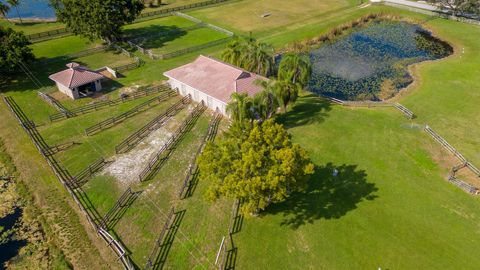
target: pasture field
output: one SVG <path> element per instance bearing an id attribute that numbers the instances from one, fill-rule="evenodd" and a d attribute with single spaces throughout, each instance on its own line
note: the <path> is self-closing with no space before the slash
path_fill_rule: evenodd
<path id="1" fill-rule="evenodd" d="M 237 32 L 245 35 L 251 32 L 256 36 L 261 36 L 269 32 L 281 29 L 301 22 L 313 18 L 320 18 L 331 13 L 359 4 L 359 2 L 354 0 L 301 0 L 297 1 L 279 0 L 264 0 L 260 1 L 250 0 L 242 0 L 242 1 L 226 4 L 216 7 L 188 12 L 190 14 L 201 19 Z"/>
<path id="2" fill-rule="evenodd" d="M 480 214 L 479 198 L 465 193 L 445 180 L 449 167 L 444 166 L 449 155 L 421 129 L 427 123 L 480 167 L 480 125 L 480 48 L 480 27 L 426 16 L 383 6 L 356 7 L 354 1 L 306 1 L 301 5 L 285 1 L 245 1 L 189 12 L 203 20 L 243 34 L 252 31 L 255 36 L 279 49 L 290 43 L 326 33 L 330 28 L 372 12 L 386 12 L 412 18 L 455 47 L 455 54 L 443 60 L 422 63 L 411 67 L 417 81 L 396 99 L 414 112 L 418 118 L 409 121 L 393 108 L 354 109 L 338 106 L 305 92 L 294 107 L 278 120 L 288 128 L 294 141 L 307 149 L 317 169 L 306 192 L 294 194 L 286 202 L 270 207 L 259 217 L 246 217 L 240 232 L 233 236 L 238 251 L 235 261 L 236 269 L 298 269 L 302 268 L 329 269 L 375 268 L 390 269 L 475 269 L 480 260 L 475 252 L 480 242 L 478 226 Z M 214 204 L 204 201 L 203 194 L 208 184 L 200 182 L 192 196 L 183 200 L 177 199 L 177 193 L 193 155 L 206 131 L 211 115 L 206 111 L 185 136 L 156 176 L 145 183 L 132 182 L 132 189 L 141 193 L 111 230 L 127 247 L 135 264 L 142 269 L 171 207 L 178 213 L 178 223 L 163 267 L 174 269 L 211 268 L 222 237 L 227 234 L 232 202 L 225 199 Z M 86 224 L 69 197 L 2 101 L 0 105 L 0 134 L 24 181 L 45 212 L 45 217 L 67 257 L 74 265 L 99 268 L 118 267 L 110 252 Z M 50 124 L 47 116 L 57 111 L 37 97 L 36 88 L 25 78 L 17 78 L 0 87 L 3 95 L 12 96 L 29 118 L 42 125 L 37 128 L 50 145 L 71 141 L 81 143 L 54 156 L 74 175 L 100 157 L 113 158 L 115 145 L 177 101 L 179 97 L 174 97 L 111 128 L 93 136 L 87 136 L 82 132 L 90 125 L 126 111 L 152 97 L 145 97 L 110 108 Z M 200 53 L 218 56 L 222 45 L 167 60 L 155 61 L 136 53 L 146 64 L 125 74 L 116 81 L 115 90 L 108 93 L 108 97 L 117 97 L 122 87 L 157 84 L 163 79 L 162 72 L 192 60 Z M 102 173 L 92 178 L 84 187 L 88 197 L 100 213 L 105 214 L 128 186 L 110 175 Z M 31 45 L 37 57 L 45 59 L 64 59 L 66 55 L 99 45 L 76 37 L 65 37 Z M 126 26 L 128 35 L 147 35 L 165 27 L 184 27 L 192 25 L 177 17 L 168 17 Z M 201 33 L 193 38 L 188 36 L 201 28 L 162 42 L 162 48 L 181 48 L 212 37 L 210 33 Z M 83 62 L 92 67 L 123 60 L 107 52 L 84 57 Z M 33 64 L 32 71 L 46 85 L 52 85 L 47 76 L 61 64 L 41 68 Z M 189 110 L 185 108 L 159 130 L 170 133 L 184 120 Z M 260 23 L 256 10 L 271 12 L 268 23 Z M 61 100 L 69 109 L 94 100 L 90 98 L 78 102 Z M 335 167 L 341 172 L 337 178 L 330 175 Z"/>

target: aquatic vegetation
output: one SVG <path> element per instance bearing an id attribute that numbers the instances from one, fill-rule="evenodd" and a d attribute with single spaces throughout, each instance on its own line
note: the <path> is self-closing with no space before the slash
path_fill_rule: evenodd
<path id="1" fill-rule="evenodd" d="M 325 44 L 319 48 L 310 50 L 310 56 L 313 67 L 312 75 L 309 85 L 309 89 L 314 92 L 346 100 L 379 100 L 389 98 L 401 89 L 411 83 L 412 79 L 407 70 L 408 65 L 423 61 L 443 58 L 454 52 L 450 45 L 432 36 L 430 32 L 423 29 L 418 25 L 399 21 L 375 21 L 367 26 L 338 39 L 334 42 Z"/>

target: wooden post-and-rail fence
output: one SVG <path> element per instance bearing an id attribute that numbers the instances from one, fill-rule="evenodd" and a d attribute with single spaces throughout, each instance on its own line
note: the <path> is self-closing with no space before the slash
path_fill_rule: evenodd
<path id="1" fill-rule="evenodd" d="M 40 134 L 31 120 L 29 120 L 12 97 L 4 97 L 3 99 L 7 106 L 30 138 L 40 153 L 45 159 L 57 178 L 64 186 L 88 221 L 101 238 L 105 240 L 108 245 L 119 257 L 124 268 L 129 270 L 134 268 L 128 255 L 125 251 L 125 248 L 117 241 L 100 225 L 104 224 L 103 219 L 95 209 L 80 186 L 77 185 L 68 171 L 60 165 L 50 153 L 48 148 Z"/>

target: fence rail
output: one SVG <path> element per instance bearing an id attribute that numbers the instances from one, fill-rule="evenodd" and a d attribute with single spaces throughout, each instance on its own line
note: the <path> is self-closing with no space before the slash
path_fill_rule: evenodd
<path id="1" fill-rule="evenodd" d="M 98 231 L 98 232 L 106 242 L 107 242 L 109 247 L 110 247 L 114 250 L 118 257 L 122 262 L 125 268 L 126 269 L 130 270 L 131 269 L 136 269 L 133 265 L 122 244 L 113 238 L 107 231 L 102 228 L 101 227 Z"/>
<path id="2" fill-rule="evenodd" d="M 191 100 L 189 96 L 186 96 L 166 110 L 166 111 L 155 118 L 148 123 L 137 131 L 132 134 L 114 148 L 117 154 L 127 152 L 137 145 L 142 139 L 146 137 L 152 132 L 157 129 L 165 123 L 173 116 L 178 113 L 182 109 L 183 109 L 186 104 L 190 103 Z"/>
<path id="3" fill-rule="evenodd" d="M 186 175 L 182 186 L 180 190 L 178 195 L 181 199 L 186 197 L 185 191 L 187 187 L 191 181 L 192 177 L 197 173 L 198 167 L 196 162 L 198 157 L 203 150 L 205 146 L 208 141 L 213 141 L 214 138 L 217 132 L 219 123 L 222 117 L 221 113 L 216 113 L 209 123 L 207 131 L 198 149 L 192 158 L 192 159 L 187 170 L 187 174 Z"/>
<path id="4" fill-rule="evenodd" d="M 479 177 L 480 177 L 480 170 L 476 167 L 469 161 L 455 148 L 450 144 L 442 137 L 427 125 L 426 125 L 424 129 L 429 134 L 439 143 L 456 157 L 463 163 L 465 163 L 468 168 Z"/>
<path id="5" fill-rule="evenodd" d="M 66 28 L 61 28 L 53 30 L 26 35 L 27 39 L 28 39 L 33 43 L 47 40 L 64 36 L 70 35 L 73 33 L 69 32 Z"/>
<path id="6" fill-rule="evenodd" d="M 11 97 L 4 97 L 4 101 L 8 107 L 32 141 L 41 154 L 45 159 L 57 178 L 73 198 L 80 210 L 85 216 L 87 220 L 99 235 L 107 242 L 109 247 L 116 253 L 122 255 L 120 256 L 123 266 L 127 269 L 134 269 L 129 258 L 125 253 L 125 249 L 106 232 L 100 226 L 104 224 L 103 219 L 95 209 L 86 196 L 85 192 L 72 180 L 72 177 L 69 172 L 58 163 L 52 155 L 48 155 L 48 148 L 45 148 L 45 143 L 35 127 L 16 103 Z"/>
<path id="7" fill-rule="evenodd" d="M 104 158 L 100 158 L 100 159 L 94 162 L 75 176 L 73 177 L 72 181 L 76 182 L 77 185 L 80 186 L 84 185 L 88 180 L 94 174 L 103 168 L 104 168 L 107 163 L 105 159 Z"/>
<path id="8" fill-rule="evenodd" d="M 48 94 L 40 91 L 38 91 L 38 96 L 60 112 L 60 114 L 65 115 L 65 117 L 69 117 L 73 114 L 57 100 Z"/>
<path id="9" fill-rule="evenodd" d="M 161 165 L 171 154 L 175 146 L 180 140 L 186 132 L 188 132 L 201 114 L 206 108 L 203 102 L 198 104 L 188 116 L 176 130 L 173 134 L 161 148 L 154 157 L 152 157 L 145 168 L 144 168 L 139 175 L 139 181 L 141 182 L 146 180 L 153 176 L 158 170 Z"/>
<path id="10" fill-rule="evenodd" d="M 210 0 L 208 1 L 200 2 L 187 5 L 170 8 L 163 9 L 155 11 L 143 13 L 141 14 L 137 17 L 137 21 L 145 20 L 147 18 L 154 18 L 158 16 L 167 15 L 168 15 L 173 12 L 178 11 L 192 9 L 198 8 L 200 7 L 204 7 L 221 3 L 232 1 L 233 0 Z"/>
<path id="11" fill-rule="evenodd" d="M 139 113 L 143 111 L 147 110 L 153 106 L 158 104 L 177 94 L 172 91 L 168 91 L 160 95 L 138 105 L 130 110 L 119 115 L 109 118 L 94 125 L 85 129 L 85 135 L 89 136 L 93 135 L 106 129 L 110 128 Z"/>
<path id="12" fill-rule="evenodd" d="M 174 215 L 174 210 L 173 206 L 170 210 L 166 220 L 159 235 L 159 236 L 156 241 L 154 247 L 150 253 L 145 266 L 144 269 L 146 270 L 150 269 L 154 267 L 156 258 L 158 255 L 161 246 L 164 240 L 164 238 L 167 232 L 170 228 L 172 224 L 172 219 Z"/>
<path id="13" fill-rule="evenodd" d="M 396 108 L 402 112 L 407 117 L 410 119 L 413 119 L 415 116 L 413 112 L 401 104 L 399 103 L 394 103 L 395 108 Z"/>
<path id="14" fill-rule="evenodd" d="M 185 54 L 197 51 L 203 49 L 211 47 L 225 43 L 232 39 L 231 38 L 231 37 L 215 40 L 214 41 L 199 45 L 190 47 L 172 52 L 159 55 L 158 54 L 159 58 L 163 60 L 172 58 Z"/>
<path id="15" fill-rule="evenodd" d="M 161 85 L 159 86 L 155 86 L 149 87 L 143 90 L 136 91 L 136 92 L 123 96 L 113 100 L 106 100 L 93 103 L 78 107 L 70 110 L 69 116 L 65 115 L 67 114 L 59 113 L 53 114 L 49 116 L 50 121 L 56 121 L 77 116 L 85 114 L 90 112 L 95 111 L 108 107 L 117 105 L 121 103 L 133 100 L 150 95 L 171 90 L 168 86 Z"/>

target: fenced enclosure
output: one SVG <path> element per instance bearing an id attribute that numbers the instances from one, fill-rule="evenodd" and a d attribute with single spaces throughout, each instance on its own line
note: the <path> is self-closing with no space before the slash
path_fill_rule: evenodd
<path id="1" fill-rule="evenodd" d="M 107 212 L 103 218 L 104 223 L 103 226 L 105 228 L 109 228 L 109 229 L 113 228 L 123 215 L 126 211 L 134 202 L 141 192 L 133 192 L 129 186 L 120 197 L 112 208 Z"/>
<path id="2" fill-rule="evenodd" d="M 107 163 L 107 162 L 104 158 L 100 158 L 100 159 L 87 166 L 87 167 L 75 176 L 73 177 L 72 181 L 73 181 L 79 186 L 83 186 L 93 175 L 94 174 L 104 168 Z"/>
<path id="3" fill-rule="evenodd" d="M 366 107 L 370 108 L 377 107 L 393 107 L 397 109 L 403 113 L 407 118 L 411 119 L 415 118 L 415 114 L 410 110 L 401 104 L 399 103 L 394 103 L 379 101 L 347 101 L 332 97 L 326 95 L 320 94 L 323 97 L 329 100 L 333 103 L 349 107 Z"/>
<path id="4" fill-rule="evenodd" d="M 65 117 L 69 117 L 73 115 L 72 113 L 57 100 L 48 94 L 40 91 L 38 91 L 38 96 L 41 98 L 53 107 L 58 110 L 60 114 L 64 115 Z"/>
<path id="5" fill-rule="evenodd" d="M 87 220 L 97 233 L 106 241 L 108 246 L 118 255 L 123 265 L 127 269 L 134 269 L 132 264 L 122 245 L 119 243 L 101 227 L 105 222 L 90 202 L 82 188 L 75 183 L 72 179 L 73 178 L 67 170 L 61 166 L 51 154 L 49 154 L 49 149 L 39 132 L 16 103 L 12 97 L 4 97 L 4 101 L 8 107 L 32 141 L 40 153 L 45 159 L 57 178 L 70 194 L 82 213 L 84 214 Z"/>
<path id="6" fill-rule="evenodd" d="M 237 249 L 234 243 L 233 239 L 233 235 L 241 230 L 243 222 L 243 217 L 240 212 L 241 201 L 239 199 L 235 199 L 232 208 L 232 214 L 231 219 L 228 230 L 228 236 L 223 237 L 218 251 L 216 259 L 215 264 L 220 270 L 227 269 L 234 269 L 237 253 Z"/>
<path id="7" fill-rule="evenodd" d="M 150 95 L 170 90 L 169 86 L 162 85 L 158 86 L 152 86 L 145 89 L 136 91 L 136 92 L 124 95 L 116 99 L 112 100 L 107 100 L 96 102 L 82 106 L 69 110 L 70 114 L 59 113 L 53 114 L 49 116 L 51 122 L 69 118 L 81 115 L 108 107 L 117 105 L 121 103 L 133 100 Z"/>
<path id="8" fill-rule="evenodd" d="M 147 165 L 141 172 L 139 175 L 139 181 L 141 182 L 145 181 L 149 179 L 155 175 L 163 164 L 169 157 L 173 151 L 176 145 L 182 139 L 184 134 L 192 128 L 196 121 L 206 108 L 203 102 L 198 104 L 188 116 L 170 137 L 153 158 L 151 158 Z"/>
<path id="9" fill-rule="evenodd" d="M 143 103 L 138 105 L 130 110 L 117 116 L 112 117 L 98 123 L 86 129 L 85 130 L 85 135 L 90 136 L 107 129 L 112 127 L 137 114 L 143 111 L 147 110 L 153 106 L 158 104 L 170 98 L 171 97 L 176 95 L 176 92 L 170 91 L 166 91 L 160 95 L 149 100 Z"/>
<path id="10" fill-rule="evenodd" d="M 191 99 L 190 96 L 186 96 L 166 110 L 166 111 L 155 118 L 148 123 L 137 131 L 132 134 L 114 148 L 117 154 L 127 152 L 137 145 L 142 139 L 146 137 L 152 132 L 160 127 L 165 123 L 172 117 L 177 114 L 180 110 L 184 108 L 186 104 L 190 103 Z"/>
<path id="11" fill-rule="evenodd" d="M 198 157 L 203 150 L 207 142 L 211 141 L 215 138 L 218 128 L 220 122 L 222 118 L 222 114 L 216 113 L 209 123 L 207 131 L 203 138 L 201 143 L 193 157 L 190 163 L 182 186 L 177 196 L 181 199 L 191 196 L 191 192 L 192 182 L 196 180 L 195 178 L 198 177 L 198 167 L 196 162 Z"/>
<path id="12" fill-rule="evenodd" d="M 447 150 L 451 153 L 458 159 L 476 175 L 480 178 L 480 170 L 469 161 L 455 148 L 450 144 L 442 137 L 427 125 L 426 125 L 424 129 L 429 135 L 430 135 Z"/>
<path id="13" fill-rule="evenodd" d="M 158 259 L 159 258 L 161 254 L 160 250 L 162 245 L 164 241 L 165 236 L 168 230 L 170 230 L 172 223 L 174 215 L 174 207 L 172 207 L 169 212 L 167 216 L 166 220 L 158 237 L 153 248 L 148 257 L 146 264 L 144 268 L 145 270 L 152 269 L 157 269 Z"/>
<path id="14" fill-rule="evenodd" d="M 51 39 L 72 35 L 71 31 L 70 33 L 66 28 L 61 28 L 53 30 L 26 35 L 27 39 L 31 42 L 34 43 L 44 41 Z"/>

